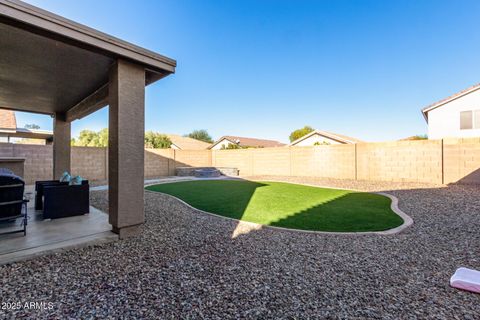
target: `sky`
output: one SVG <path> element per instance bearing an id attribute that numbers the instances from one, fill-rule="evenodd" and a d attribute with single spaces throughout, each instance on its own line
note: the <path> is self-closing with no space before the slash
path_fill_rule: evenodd
<path id="1" fill-rule="evenodd" d="M 214 138 L 231 135 L 272 139 L 287 143 L 290 132 L 305 125 L 370 141 L 394 140 L 428 132 L 420 110 L 424 107 L 480 81 L 480 34 L 477 29 L 480 18 L 480 1 L 377 0 L 325 1 L 239 0 L 233 1 L 163 0 L 159 1 L 93 0 L 72 1 L 52 0 L 28 0 L 29 3 L 177 60 L 176 73 L 149 86 L 146 90 L 146 129 L 166 133 L 186 134 L 195 129 L 206 129 Z M 82 129 L 99 130 L 108 126 L 108 107 L 72 124 L 72 135 L 77 136 Z M 36 122 L 43 129 L 52 129 L 52 119 L 47 116 L 17 113 L 18 126 Z"/>

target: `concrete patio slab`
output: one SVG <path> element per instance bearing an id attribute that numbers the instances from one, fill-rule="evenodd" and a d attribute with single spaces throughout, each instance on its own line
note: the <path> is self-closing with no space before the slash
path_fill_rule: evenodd
<path id="1" fill-rule="evenodd" d="M 108 222 L 108 215 L 100 210 L 90 207 L 90 213 L 85 215 L 51 220 L 42 218 L 42 213 L 29 207 L 29 216 L 26 237 L 22 233 L 12 234 L 0 235 L 0 265 L 29 258 L 33 256 L 49 253 L 59 250 L 101 242 L 110 241 L 118 239 L 118 235 L 111 232 L 111 226 Z M 0 225 L 0 232 L 7 231 L 11 229 L 20 229 L 20 218 L 15 221 L 10 223 Z"/>

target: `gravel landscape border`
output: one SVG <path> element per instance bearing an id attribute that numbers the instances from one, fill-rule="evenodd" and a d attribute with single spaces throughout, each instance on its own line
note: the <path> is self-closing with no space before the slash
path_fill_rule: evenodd
<path id="1" fill-rule="evenodd" d="M 129 239 L 75 249 L 1 266 L 2 273 L 8 276 L 0 291 L 4 301 L 53 301 L 54 309 L 41 311 L 30 309 L 0 310 L 0 318 L 50 319 L 55 318 L 108 318 L 167 319 L 190 318 L 227 319 L 319 318 L 338 319 L 478 319 L 478 295 L 451 288 L 448 281 L 459 266 L 479 270 L 480 219 L 480 190 L 477 186 L 457 185 L 444 186 L 421 184 L 343 180 L 309 177 L 258 177 L 243 177 L 249 180 L 281 180 L 285 182 L 304 183 L 392 194 L 399 199 L 399 207 L 416 221 L 411 227 L 393 236 L 371 235 L 353 236 L 295 232 L 270 228 L 252 229 L 240 222 L 197 213 L 177 200 L 162 193 L 145 192 L 145 226 L 142 235 Z M 92 206 L 108 213 L 108 192 L 104 190 L 90 193 Z"/>
<path id="2" fill-rule="evenodd" d="M 174 199 L 196 212 L 213 216 L 219 218 L 235 221 L 251 227 L 257 229 L 263 228 L 274 229 L 304 233 L 340 235 L 393 235 L 401 232 L 413 224 L 413 219 L 399 208 L 398 203 L 399 202 L 398 198 L 390 194 L 383 192 L 368 192 L 370 193 L 385 196 L 391 200 L 391 210 L 396 214 L 402 218 L 403 222 L 400 226 L 390 229 L 379 231 L 346 232 L 323 231 L 311 230 L 305 230 L 273 226 L 265 225 L 247 221 L 240 220 L 205 211 L 194 207 L 181 199 L 171 195 L 156 191 L 147 190 L 146 187 L 161 184 L 176 183 L 189 181 L 210 180 L 213 179 L 200 179 L 199 178 L 188 180 L 168 181 L 157 183 L 148 184 L 144 187 L 146 192 L 155 193 L 161 193 L 161 194 Z M 285 183 L 308 186 L 319 188 L 323 188 L 352 191 L 365 192 L 358 190 L 332 187 L 312 185 L 313 184 L 307 184 L 284 182 Z M 252 180 L 226 177 L 222 179 L 233 180 L 240 180 L 274 182 L 278 182 L 280 181 L 268 180 Z"/>

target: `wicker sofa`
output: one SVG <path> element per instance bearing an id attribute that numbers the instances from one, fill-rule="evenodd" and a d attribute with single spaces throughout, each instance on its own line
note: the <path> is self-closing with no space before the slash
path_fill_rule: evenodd
<path id="1" fill-rule="evenodd" d="M 66 182 L 61 182 L 57 180 L 50 180 L 46 181 L 37 181 L 35 184 L 35 189 L 36 193 L 35 198 L 35 210 L 43 210 L 43 215 L 44 219 L 53 219 L 81 215 L 89 213 L 89 184 L 88 180 L 83 180 L 81 185 L 70 185 Z"/>

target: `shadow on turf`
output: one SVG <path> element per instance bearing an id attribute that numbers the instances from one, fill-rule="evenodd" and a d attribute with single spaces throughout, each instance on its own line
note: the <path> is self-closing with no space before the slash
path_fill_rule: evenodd
<path id="1" fill-rule="evenodd" d="M 293 213 L 287 217 L 278 220 L 269 224 L 271 226 L 302 230 L 341 232 L 353 232 L 382 231 L 397 227 L 403 223 L 403 219 L 393 212 L 386 214 L 383 212 L 384 208 L 378 208 L 374 206 L 366 208 L 358 208 L 355 204 L 363 201 L 364 193 L 349 193 L 312 207 Z M 360 211 L 370 211 L 368 215 L 356 214 Z M 388 207 L 392 201 L 386 197 Z"/>

